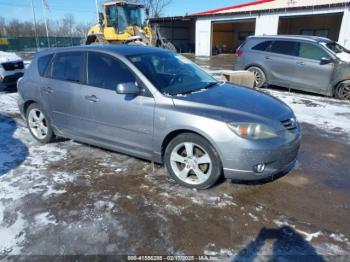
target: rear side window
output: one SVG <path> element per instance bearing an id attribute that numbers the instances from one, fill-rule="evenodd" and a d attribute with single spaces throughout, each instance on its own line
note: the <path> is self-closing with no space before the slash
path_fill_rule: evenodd
<path id="1" fill-rule="evenodd" d="M 50 62 L 53 56 L 53 54 L 48 55 L 42 56 L 38 58 L 38 71 L 40 76 L 44 77 L 45 75 L 45 73 Z"/>
<path id="2" fill-rule="evenodd" d="M 82 77 L 82 52 L 72 52 L 68 53 L 60 53 L 55 56 L 52 67 L 52 75 L 51 73 L 52 78 L 60 80 L 75 82 L 81 82 Z"/>
<path id="3" fill-rule="evenodd" d="M 289 41 L 274 41 L 269 51 L 271 51 L 271 52 L 285 55 L 296 56 L 298 55 L 298 48 L 299 44 L 297 42 Z"/>
<path id="4" fill-rule="evenodd" d="M 299 52 L 299 56 L 303 58 L 316 60 L 320 61 L 322 57 L 329 57 L 329 56 L 324 50 L 317 46 L 312 44 L 306 43 L 301 43 L 300 45 Z"/>
<path id="5" fill-rule="evenodd" d="M 262 42 L 258 44 L 251 49 L 261 51 L 266 51 L 271 46 L 272 42 L 273 41 L 266 41 Z"/>
<path id="6" fill-rule="evenodd" d="M 111 90 L 115 91 L 118 84 L 132 82 L 136 82 L 136 77 L 128 67 L 123 63 L 115 58 L 111 56 L 99 53 L 89 52 L 88 55 L 88 67 L 87 84 L 93 86 Z"/>

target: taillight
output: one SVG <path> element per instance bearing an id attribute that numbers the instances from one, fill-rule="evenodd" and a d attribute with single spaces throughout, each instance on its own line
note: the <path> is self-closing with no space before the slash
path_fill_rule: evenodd
<path id="1" fill-rule="evenodd" d="M 238 49 L 235 54 L 237 58 L 238 57 L 241 57 L 243 55 L 243 51 L 244 50 Z"/>

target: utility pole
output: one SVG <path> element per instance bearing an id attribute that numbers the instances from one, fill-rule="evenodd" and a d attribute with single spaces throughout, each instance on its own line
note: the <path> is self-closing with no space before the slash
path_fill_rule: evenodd
<path id="1" fill-rule="evenodd" d="M 48 44 L 48 48 L 50 48 L 50 44 L 49 33 L 47 21 L 46 11 L 48 7 L 47 4 L 46 0 L 42 0 L 42 5 L 44 16 L 45 25 L 47 38 Z"/>
<path id="2" fill-rule="evenodd" d="M 37 26 L 36 19 L 35 10 L 33 2 L 33 0 L 30 0 L 30 2 L 32 10 L 33 19 L 34 29 L 35 34 L 36 48 L 38 52 L 39 49 L 39 45 L 37 31 Z"/>
<path id="3" fill-rule="evenodd" d="M 95 0 L 96 9 L 97 21 L 98 23 L 99 21 L 99 5 L 98 0 Z"/>

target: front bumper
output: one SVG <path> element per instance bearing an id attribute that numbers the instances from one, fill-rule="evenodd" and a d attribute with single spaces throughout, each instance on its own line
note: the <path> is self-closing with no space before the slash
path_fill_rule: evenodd
<path id="1" fill-rule="evenodd" d="M 224 161 L 224 176 L 229 179 L 248 181 L 251 180 L 259 180 L 271 177 L 281 173 L 287 173 L 293 168 L 296 163 L 301 142 L 301 134 L 299 126 L 294 132 L 294 137 L 282 143 L 274 144 L 275 143 L 268 144 L 268 143 L 261 147 L 244 148 L 240 150 L 238 158 L 234 161 Z M 264 164 L 265 169 L 259 173 L 255 167 L 260 164 Z"/>

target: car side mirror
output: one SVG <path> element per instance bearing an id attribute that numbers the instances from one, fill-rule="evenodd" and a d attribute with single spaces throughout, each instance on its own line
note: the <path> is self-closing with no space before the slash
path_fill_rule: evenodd
<path id="1" fill-rule="evenodd" d="M 323 65 L 329 64 L 333 62 L 333 60 L 331 58 L 327 57 L 322 57 L 320 61 L 320 64 Z"/>
<path id="2" fill-rule="evenodd" d="M 117 85 L 116 92 L 119 94 L 139 95 L 140 93 L 140 89 L 137 85 L 136 83 L 132 82 L 128 82 L 126 83 L 121 83 Z"/>

